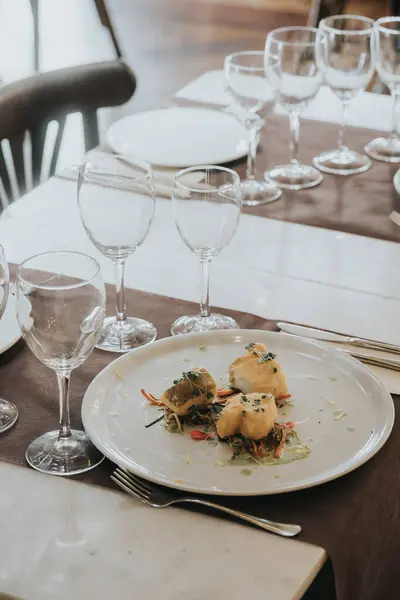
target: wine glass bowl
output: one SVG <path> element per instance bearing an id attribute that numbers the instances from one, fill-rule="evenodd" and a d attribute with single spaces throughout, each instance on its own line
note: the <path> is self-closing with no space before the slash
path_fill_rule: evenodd
<path id="1" fill-rule="evenodd" d="M 224 167 L 206 165 L 187 168 L 176 173 L 173 190 L 173 213 L 177 229 L 183 241 L 190 250 L 199 257 L 202 268 L 202 288 L 200 308 L 200 314 L 181 317 L 174 322 L 170 330 L 173 335 L 219 329 L 227 329 L 238 328 L 236 321 L 228 316 L 209 312 L 209 266 L 212 258 L 220 253 L 231 240 L 236 231 L 239 221 L 241 205 L 241 193 L 240 180 L 237 173 Z M 195 184 L 191 183 L 191 177 L 195 172 L 199 181 Z"/>
<path id="2" fill-rule="evenodd" d="M 391 93 L 393 103 L 391 132 L 389 136 L 376 138 L 368 143 L 364 149 L 368 156 L 376 160 L 391 163 L 400 163 L 400 139 L 397 125 L 399 116 L 400 78 L 400 17 L 384 17 L 377 20 L 375 24 L 374 41 L 376 56 L 376 70 L 381 80 L 389 89 Z"/>
<path id="3" fill-rule="evenodd" d="M 290 160 L 288 164 L 275 166 L 266 173 L 266 179 L 282 188 L 297 190 L 316 186 L 320 184 L 323 178 L 320 172 L 312 166 L 300 164 L 298 159 L 299 125 L 300 114 L 320 89 L 322 78 L 317 68 L 315 56 L 315 42 L 317 30 L 311 27 L 284 27 L 273 30 L 269 33 L 266 40 L 264 59 L 265 75 L 275 93 L 276 101 L 288 112 L 291 132 Z"/>
<path id="4" fill-rule="evenodd" d="M 98 263 L 93 258 L 77 252 L 48 252 L 28 259 L 19 266 L 16 281 L 16 305 L 17 319 L 24 339 L 35 357 L 46 366 L 56 372 L 60 397 L 60 429 L 43 435 L 30 444 L 26 452 L 26 460 L 34 469 L 59 475 L 71 475 L 87 471 L 101 462 L 104 458 L 91 443 L 84 432 L 71 429 L 69 418 L 69 383 L 71 372 L 82 364 L 90 355 L 101 335 L 105 309 L 105 290 Z"/>
<path id="5" fill-rule="evenodd" d="M 115 352 L 125 352 L 153 341 L 158 336 L 154 325 L 145 320 L 126 316 L 124 288 L 124 272 L 126 260 L 141 246 L 148 234 L 153 219 L 155 207 L 155 196 L 152 169 L 147 162 L 122 155 L 111 155 L 99 152 L 92 153 L 90 158 L 80 169 L 78 184 L 78 201 L 82 223 L 89 238 L 98 250 L 114 263 L 116 274 L 117 308 L 116 317 L 105 318 L 102 335 L 98 344 L 99 349 Z"/>
<path id="6" fill-rule="evenodd" d="M 323 172 L 342 175 L 350 175 L 368 170 L 371 165 L 370 159 L 365 155 L 349 149 L 345 143 L 345 133 L 349 103 L 362 91 L 366 88 L 371 80 L 375 68 L 373 40 L 374 21 L 366 17 L 347 15 L 338 15 L 322 19 L 319 25 L 316 43 L 316 53 L 317 65 L 323 76 L 325 82 L 342 103 L 343 107 L 342 123 L 339 129 L 337 149 L 325 151 L 313 159 L 314 165 Z"/>
<path id="7" fill-rule="evenodd" d="M 263 126 L 267 117 L 273 109 L 275 103 L 274 94 L 266 80 L 264 70 L 264 53 L 260 51 L 244 51 L 231 54 L 225 58 L 224 70 L 226 90 L 231 96 L 235 104 L 239 109 L 237 113 L 238 118 L 242 121 L 249 133 L 249 146 L 246 179 L 241 182 L 242 198 L 243 205 L 252 206 L 273 202 L 281 196 L 281 191 L 277 188 L 264 180 L 256 179 L 255 166 L 256 156 L 259 139 L 259 133 Z"/>
<path id="8" fill-rule="evenodd" d="M 3 316 L 7 303 L 9 295 L 9 269 L 5 254 L 4 248 L 0 245 L 0 318 Z M 16 422 L 18 418 L 18 411 L 15 405 L 6 399 L 0 398 L 0 433 L 4 432 L 11 428 Z"/>

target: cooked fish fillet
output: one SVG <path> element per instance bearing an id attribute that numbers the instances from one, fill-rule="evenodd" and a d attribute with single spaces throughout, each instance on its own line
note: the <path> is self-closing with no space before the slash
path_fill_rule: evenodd
<path id="1" fill-rule="evenodd" d="M 237 358 L 229 367 L 230 385 L 235 388 L 247 394 L 254 392 L 260 392 L 273 394 L 276 397 L 287 395 L 288 391 L 285 376 L 280 365 L 275 359 L 275 355 L 268 352 L 266 346 L 261 343 L 256 343 L 247 345 L 245 354 Z"/>
<path id="2" fill-rule="evenodd" d="M 179 416 L 183 416 L 187 414 L 190 408 L 195 405 L 206 405 L 212 403 L 215 397 L 217 389 L 216 382 L 209 372 L 205 368 L 199 367 L 182 374 L 180 378 L 174 382 L 174 385 L 165 391 L 160 398 L 160 402 L 164 405 L 169 408 Z"/>
<path id="3" fill-rule="evenodd" d="M 270 394 L 249 393 L 251 394 L 238 394 L 230 398 L 221 412 L 216 427 L 219 438 L 225 438 L 236 434 L 240 434 L 250 439 L 259 440 L 267 436 L 274 424 L 277 414 L 277 409 L 274 396 Z"/>

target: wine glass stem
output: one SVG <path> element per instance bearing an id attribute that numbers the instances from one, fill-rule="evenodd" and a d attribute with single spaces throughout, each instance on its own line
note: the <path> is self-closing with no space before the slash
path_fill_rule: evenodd
<path id="1" fill-rule="evenodd" d="M 300 121 L 298 112 L 292 112 L 289 117 L 291 137 L 290 144 L 290 163 L 294 165 L 299 165 L 298 156 L 299 137 L 300 129 Z"/>
<path id="2" fill-rule="evenodd" d="M 390 138 L 392 142 L 397 141 L 399 136 L 398 137 L 397 128 L 397 117 L 398 107 L 399 93 L 397 93 L 394 89 L 392 92 L 393 109 L 392 107 L 392 126 Z"/>
<path id="3" fill-rule="evenodd" d="M 251 127 L 249 130 L 249 147 L 247 161 L 247 167 L 246 176 L 248 180 L 255 180 L 255 166 L 257 151 L 257 141 L 259 128 L 255 127 Z"/>
<path id="4" fill-rule="evenodd" d="M 124 279 L 125 261 L 121 260 L 115 262 L 116 276 L 116 285 L 117 311 L 116 318 L 118 323 L 123 323 L 126 319 L 125 291 L 124 288 Z"/>
<path id="5" fill-rule="evenodd" d="M 59 441 L 64 441 L 68 440 L 71 436 L 70 415 L 69 398 L 69 394 L 70 374 L 68 374 L 57 372 L 57 377 L 59 393 L 60 426 L 59 435 Z"/>
<path id="6" fill-rule="evenodd" d="M 201 258 L 202 275 L 201 290 L 200 313 L 202 317 L 210 317 L 209 296 L 209 270 L 210 258 Z"/>
<path id="7" fill-rule="evenodd" d="M 347 125 L 348 115 L 349 102 L 347 101 L 343 101 L 342 110 L 342 120 L 338 133 L 338 148 L 343 151 L 347 148 L 345 144 L 345 134 Z"/>

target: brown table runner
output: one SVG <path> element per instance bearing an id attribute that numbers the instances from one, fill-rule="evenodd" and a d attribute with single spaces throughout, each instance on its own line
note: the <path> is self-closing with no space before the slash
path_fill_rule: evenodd
<path id="1" fill-rule="evenodd" d="M 272 204 L 256 207 L 244 208 L 243 212 L 275 219 L 347 232 L 394 241 L 400 241 L 400 228 L 387 218 L 393 210 L 400 210 L 400 199 L 393 185 L 393 176 L 400 165 L 391 165 L 373 160 L 371 169 L 364 173 L 345 177 L 325 174 L 322 184 L 314 188 L 298 191 L 284 191 L 280 199 Z M 288 162 L 289 152 L 289 131 L 288 118 L 274 114 L 269 120 L 263 133 L 257 161 L 257 168 L 260 176 L 271 166 Z M 299 160 L 307 164 L 312 164 L 312 158 L 321 152 L 336 148 L 338 125 L 303 119 L 301 124 Z M 367 129 L 348 127 L 346 142 L 350 148 L 362 152 L 365 144 L 373 138 L 381 136 L 382 132 Z M 242 161 L 232 164 L 243 178 L 245 175 L 245 167 Z"/>
<path id="2" fill-rule="evenodd" d="M 393 433 L 382 451 L 364 466 L 347 476 L 314 489 L 271 497 L 223 499 L 228 504 L 265 517 L 302 524 L 303 531 L 299 539 L 317 544 L 326 549 L 332 559 L 336 581 L 338 600 L 397 600 L 400 596 L 400 570 L 398 566 L 400 551 L 400 425 L 396 422 Z M 15 402 L 21 414 L 17 425 L 0 437 L 0 459 L 14 464 L 25 465 L 24 452 L 29 443 L 42 433 L 57 428 L 58 417 L 56 376 L 52 372 L 39 363 L 22 341 L 0 357 L 0 395 Z M 174 319 L 183 314 L 196 312 L 198 308 L 195 304 L 138 291 L 127 290 L 127 298 L 131 314 L 152 320 L 156 325 L 161 338 L 169 335 L 169 328 Z M 116 356 L 95 350 L 84 365 L 73 372 L 71 390 L 71 409 L 73 426 L 81 427 L 80 413 L 81 400 L 86 388 L 95 375 Z M 237 319 L 242 328 L 275 329 L 275 323 L 253 315 L 227 310 L 222 311 Z M 105 460 L 98 468 L 80 477 L 82 481 L 115 488 L 109 478 L 113 465 Z M 331 597 L 326 590 L 325 600 Z"/>

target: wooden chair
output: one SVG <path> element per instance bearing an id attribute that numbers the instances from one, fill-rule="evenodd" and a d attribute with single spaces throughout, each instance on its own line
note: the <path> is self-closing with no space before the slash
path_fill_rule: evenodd
<path id="1" fill-rule="evenodd" d="M 309 13 L 308 21 L 308 25 L 311 26 L 317 27 L 321 19 L 330 16 L 341 14 L 345 12 L 346 6 L 348 4 L 347 0 L 312 0 L 312 2 Z M 381 14 L 376 15 L 379 17 L 390 14 L 392 16 L 399 16 L 400 12 L 400 0 L 381 0 Z"/>
<path id="2" fill-rule="evenodd" d="M 6 200 L 2 199 L 3 206 L 14 199 L 12 182 L 14 169 L 20 196 L 28 189 L 30 181 L 35 187 L 40 181 L 45 145 L 49 124 L 56 120 L 58 127 L 53 148 L 46 147 L 46 162 L 50 164 L 48 175 L 54 175 L 65 125 L 68 114 L 78 112 L 82 114 L 83 128 L 86 151 L 98 145 L 99 139 L 97 112 L 99 108 L 121 105 L 130 99 L 136 88 L 136 79 L 131 69 L 121 60 L 67 68 L 37 75 L 2 87 L 0 93 L 0 178 L 3 188 L 1 196 L 6 196 Z M 9 142 L 9 153 L 5 141 Z"/>
<path id="3" fill-rule="evenodd" d="M 347 2 L 346 0 L 313 0 L 309 11 L 308 22 L 308 26 L 317 27 L 321 19 L 330 16 L 341 14 L 343 13 L 346 6 Z"/>

